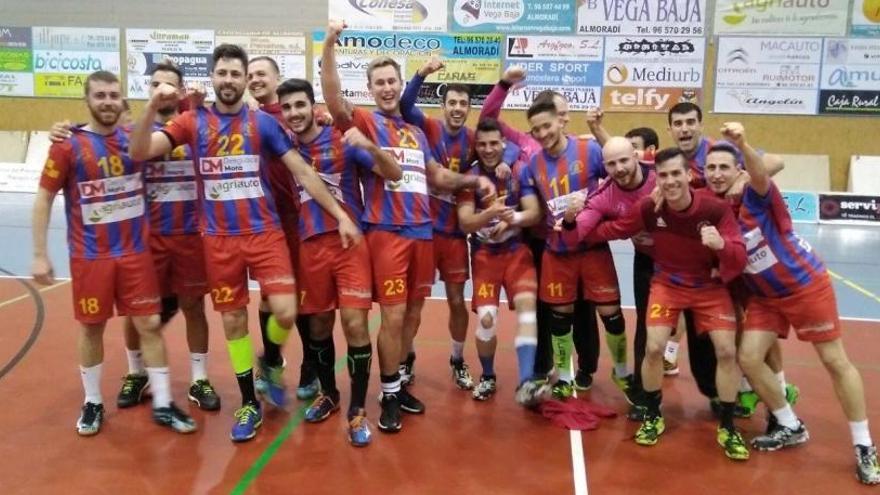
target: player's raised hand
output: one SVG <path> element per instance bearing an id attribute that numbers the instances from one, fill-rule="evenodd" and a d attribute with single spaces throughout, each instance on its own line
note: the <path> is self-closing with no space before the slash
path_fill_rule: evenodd
<path id="1" fill-rule="evenodd" d="M 331 20 L 328 25 L 327 34 L 327 39 L 331 39 L 335 41 L 341 34 L 348 25 L 342 20 Z"/>
<path id="2" fill-rule="evenodd" d="M 341 240 L 343 248 L 347 249 L 356 245 L 362 240 L 362 234 L 359 228 L 346 216 L 339 224 L 338 230 Z"/>
<path id="3" fill-rule="evenodd" d="M 423 77 L 427 77 L 434 73 L 439 71 L 445 67 L 445 63 L 436 56 L 432 56 L 418 71 L 418 74 Z"/>
<path id="4" fill-rule="evenodd" d="M 707 247 L 713 250 L 718 251 L 724 248 L 725 242 L 715 226 L 708 225 L 702 227 L 700 231 L 702 244 Z"/>
<path id="5" fill-rule="evenodd" d="M 587 124 L 591 127 L 601 125 L 604 114 L 603 110 L 598 107 L 591 107 L 587 109 L 586 116 L 586 120 Z"/>
<path id="6" fill-rule="evenodd" d="M 363 149 L 367 149 L 375 145 L 356 127 L 350 127 L 344 134 L 342 139 L 343 143 L 352 146 Z"/>
<path id="7" fill-rule="evenodd" d="M 527 73 L 524 67 L 519 65 L 510 65 L 504 72 L 502 76 L 502 80 L 506 82 L 512 86 L 524 82 L 526 78 Z"/>
<path id="8" fill-rule="evenodd" d="M 727 122 L 722 125 L 720 132 L 723 138 L 740 148 L 742 148 L 745 143 L 746 138 L 744 126 L 738 122 Z"/>
<path id="9" fill-rule="evenodd" d="M 73 126 L 69 120 L 65 120 L 63 121 L 54 123 L 49 131 L 49 138 L 51 142 L 56 143 L 64 142 L 66 140 L 72 137 L 72 133 L 69 129 Z"/>
<path id="10" fill-rule="evenodd" d="M 149 107 L 155 111 L 156 110 L 167 107 L 171 104 L 176 104 L 179 99 L 179 88 L 167 83 L 161 83 L 153 92 L 148 103 Z"/>
<path id="11" fill-rule="evenodd" d="M 32 262 L 31 271 L 32 276 L 35 282 L 42 285 L 51 285 L 55 283 L 54 276 L 54 270 L 47 256 L 35 256 Z"/>
<path id="12" fill-rule="evenodd" d="M 186 97 L 189 101 L 191 109 L 196 109 L 203 106 L 207 95 L 207 91 L 204 84 L 198 81 L 191 81 L 186 84 L 185 93 Z"/>

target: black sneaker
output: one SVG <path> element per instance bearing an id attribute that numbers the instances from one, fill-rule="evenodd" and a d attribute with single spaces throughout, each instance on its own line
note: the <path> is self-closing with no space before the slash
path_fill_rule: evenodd
<path id="1" fill-rule="evenodd" d="M 593 383 L 593 379 L 592 375 L 583 370 L 578 370 L 574 380 L 574 388 L 579 391 L 586 391 L 591 389 Z"/>
<path id="2" fill-rule="evenodd" d="M 630 408 L 627 414 L 627 418 L 631 421 L 638 422 L 642 422 L 646 419 L 647 415 L 647 407 L 641 405 L 634 404 Z"/>
<path id="3" fill-rule="evenodd" d="M 794 429 L 776 423 L 773 430 L 767 434 L 753 438 L 751 442 L 752 447 L 760 451 L 775 451 L 787 447 L 798 445 L 806 442 L 809 438 L 809 434 L 802 421 L 798 421 L 798 427 Z"/>
<path id="4" fill-rule="evenodd" d="M 411 414 L 422 414 L 425 412 L 425 408 L 424 404 L 411 394 L 408 391 L 408 387 L 401 387 L 398 397 L 400 405 L 400 409 Z"/>
<path id="5" fill-rule="evenodd" d="M 450 362 L 449 362 L 452 374 L 453 381 L 458 388 L 462 390 L 472 390 L 474 387 L 474 380 L 472 376 L 469 372 L 469 368 L 467 364 L 465 364 L 463 359 L 455 360 L 450 357 Z"/>
<path id="6" fill-rule="evenodd" d="M 102 404 L 97 404 L 88 402 L 83 405 L 81 414 L 77 421 L 76 426 L 78 434 L 82 436 L 89 436 L 96 435 L 99 431 L 103 421 L 104 409 Z"/>
<path id="7" fill-rule="evenodd" d="M 856 445 L 855 450 L 857 465 L 857 477 L 862 484 L 872 485 L 880 484 L 880 463 L 878 463 L 877 451 L 876 446 Z"/>
<path id="8" fill-rule="evenodd" d="M 160 408 L 154 408 L 152 413 L 153 419 L 157 424 L 169 427 L 176 432 L 181 433 L 190 433 L 196 431 L 196 423 L 191 417 L 181 410 L 172 402 L 168 407 Z"/>
<path id="9" fill-rule="evenodd" d="M 149 378 L 147 374 L 127 374 L 123 379 L 123 385 L 117 397 L 117 408 L 128 408 L 138 405 L 144 398 L 146 390 L 149 385 Z"/>
<path id="10" fill-rule="evenodd" d="M 215 411 L 220 409 L 221 405 L 220 398 L 211 384 L 207 379 L 202 379 L 194 382 L 190 387 L 188 395 L 189 400 L 193 402 L 201 409 L 207 411 Z"/>
<path id="11" fill-rule="evenodd" d="M 395 433 L 400 431 L 402 427 L 400 410 L 401 408 L 399 399 L 397 394 L 383 394 L 381 402 L 381 412 L 378 424 L 380 430 L 387 433 Z"/>

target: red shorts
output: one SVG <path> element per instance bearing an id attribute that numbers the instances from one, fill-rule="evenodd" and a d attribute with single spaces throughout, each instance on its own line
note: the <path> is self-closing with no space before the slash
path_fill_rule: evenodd
<path id="1" fill-rule="evenodd" d="M 334 231 L 309 238 L 303 242 L 299 251 L 299 264 L 301 268 L 299 280 L 301 314 L 321 313 L 341 308 L 370 309 L 372 304 L 372 287 L 370 254 L 367 243 L 363 241 L 345 250 L 338 233 Z"/>
<path id="2" fill-rule="evenodd" d="M 161 309 L 160 295 L 152 258 L 149 251 L 120 257 L 92 260 L 73 258 L 70 262 L 75 319 L 86 324 L 96 324 L 104 322 L 113 316 L 114 303 L 118 315 L 125 316 L 146 316 L 160 313 Z"/>
<path id="3" fill-rule="evenodd" d="M 207 235 L 203 237 L 206 259 L 206 268 L 211 296 L 216 311 L 224 312 L 244 308 L 249 303 L 248 282 L 248 274 L 260 284 L 261 292 L 266 295 L 281 294 L 296 294 L 296 286 L 290 261 L 289 252 L 283 232 L 276 230 L 261 233 L 224 236 Z"/>
<path id="4" fill-rule="evenodd" d="M 745 331 L 773 331 L 783 338 L 788 336 L 790 327 L 794 327 L 799 340 L 811 342 L 826 342 L 839 338 L 841 334 L 840 323 L 835 294 L 830 278 L 826 275 L 789 296 L 778 298 L 770 298 L 752 295 L 746 306 Z"/>
<path id="5" fill-rule="evenodd" d="M 578 298 L 577 288 L 580 281 L 583 291 L 582 298 L 600 304 L 619 303 L 620 297 L 616 272 L 611 254 L 610 248 L 599 248 L 588 251 L 568 254 L 559 254 L 544 250 L 540 278 L 540 299 L 552 305 L 570 304 Z"/>
<path id="6" fill-rule="evenodd" d="M 652 281 L 649 294 L 647 313 L 647 326 L 662 326 L 676 328 L 682 310 L 688 309 L 692 311 L 697 332 L 702 333 L 713 331 L 735 331 L 737 327 L 735 312 L 729 292 L 725 287 L 691 288 L 679 287 Z"/>
<path id="7" fill-rule="evenodd" d="M 468 266 L 468 249 L 467 240 L 463 238 L 442 235 L 435 233 L 433 239 L 433 245 L 434 263 L 437 271 L 439 272 L 440 280 L 450 283 L 464 283 L 469 279 Z"/>
<path id="8" fill-rule="evenodd" d="M 434 272 L 432 241 L 407 238 L 397 233 L 379 230 L 370 230 L 365 236 L 371 253 L 374 285 L 373 292 L 375 300 L 384 306 L 404 303 L 410 300 L 422 299 L 430 295 Z"/>
<path id="9" fill-rule="evenodd" d="M 537 289 L 536 271 L 532 259 L 531 253 L 526 246 L 520 245 L 515 250 L 501 253 L 491 253 L 485 249 L 475 251 L 472 260 L 474 294 L 472 300 L 472 310 L 485 305 L 498 306 L 500 291 L 503 286 L 507 295 L 509 308 L 514 310 L 514 301 L 517 295 L 523 293 L 531 293 L 536 295 Z"/>
<path id="10" fill-rule="evenodd" d="M 150 235 L 150 247 L 155 267 L 160 293 L 164 297 L 174 295 L 196 298 L 200 297 L 208 292 L 208 286 L 205 268 L 203 243 L 201 234 L 184 234 L 180 235 Z"/>

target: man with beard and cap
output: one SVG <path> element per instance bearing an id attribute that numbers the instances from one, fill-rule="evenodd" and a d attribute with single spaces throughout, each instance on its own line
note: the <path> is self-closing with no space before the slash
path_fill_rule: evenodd
<path id="1" fill-rule="evenodd" d="M 403 170 L 402 178 L 396 181 L 386 180 L 375 174 L 368 174 L 364 179 L 365 209 L 363 220 L 372 257 L 374 294 L 380 305 L 382 324 L 378 339 L 382 389 L 382 413 L 379 420 L 380 431 L 396 432 L 401 429 L 400 410 L 417 415 L 424 412 L 424 405 L 410 393 L 406 386 L 401 389 L 400 364 L 406 360 L 420 322 L 422 308 L 433 283 L 434 270 L 432 238 L 433 226 L 428 196 L 428 184 L 441 191 L 455 192 L 465 189 L 479 189 L 483 196 L 494 195 L 494 186 L 488 179 L 459 174 L 442 167 L 435 159 L 423 132 L 418 128 L 405 122 L 399 113 L 402 79 L 399 64 L 389 57 L 380 57 L 371 61 L 367 69 L 367 86 L 378 108 L 373 112 L 353 106 L 342 97 L 341 84 L 336 65 L 335 47 L 345 26 L 343 22 L 331 21 L 323 47 L 321 80 L 328 109 L 336 124 L 343 132 L 355 126 L 366 136 L 397 159 Z"/>
<path id="2" fill-rule="evenodd" d="M 103 358 L 103 333 L 108 319 L 112 317 L 115 305 L 117 314 L 130 317 L 139 334 L 148 376 L 152 384 L 154 421 L 181 433 L 195 432 L 196 423 L 172 402 L 166 351 L 161 332 L 159 287 L 149 248 L 149 227 L 143 185 L 143 163 L 133 160 L 126 152 L 130 139 L 118 125 L 123 108 L 119 79 L 111 72 L 100 71 L 89 74 L 84 86 L 90 121 L 85 127 L 73 129 L 70 140 L 52 145 L 40 179 L 40 184 L 35 200 L 32 221 L 34 254 L 31 271 L 36 282 L 47 285 L 54 282 L 53 268 L 47 254 L 47 231 L 52 204 L 58 191 L 64 190 L 75 318 L 79 323 L 79 359 L 85 399 L 81 414 L 76 424 L 78 433 L 85 436 L 98 434 L 103 421 L 104 411 L 100 382 Z"/>
<path id="3" fill-rule="evenodd" d="M 166 153 L 178 145 L 187 143 L 191 146 L 201 193 L 201 229 L 205 246 L 207 274 L 214 308 L 221 313 L 231 359 L 242 397 L 242 407 L 235 412 L 235 422 L 230 435 L 233 442 L 252 439 L 262 422 L 262 409 L 256 397 L 253 376 L 254 355 L 247 328 L 248 274 L 255 278 L 268 298 L 273 314 L 268 323 L 268 338 L 280 346 L 286 341 L 297 314 L 297 293 L 289 253 L 268 179 L 272 159 L 279 158 L 299 182 L 339 223 L 339 233 L 345 246 L 361 241 L 360 231 L 326 188 L 318 175 L 293 149 L 292 141 L 278 122 L 266 113 L 249 109 L 242 100 L 245 90 L 248 61 L 245 51 L 236 45 L 223 44 L 214 49 L 211 79 L 218 100 L 209 108 L 201 107 L 174 118 L 160 131 L 152 132 L 152 122 L 158 109 L 175 97 L 176 87 L 165 85 L 155 91 L 132 132 L 130 150 L 133 157 L 146 159 Z M 270 383 L 265 397 L 273 406 L 284 407 L 286 400 L 281 365 L 262 370 Z"/>
<path id="4" fill-rule="evenodd" d="M 342 327 L 348 346 L 347 361 L 351 382 L 351 398 L 347 417 L 350 443 L 356 447 L 370 444 L 371 434 L 366 416 L 365 403 L 372 359 L 372 349 L 368 328 L 368 312 L 372 304 L 372 281 L 370 253 L 365 242 L 345 250 L 336 234 L 337 222 L 315 203 L 306 191 L 299 187 L 299 212 L 298 233 L 301 243 L 299 251 L 301 313 L 311 315 L 310 341 L 316 355 L 316 366 L 321 392 L 305 412 L 305 421 L 313 423 L 323 421 L 340 408 L 340 393 L 336 386 L 333 335 L 335 311 L 338 307 Z M 287 128 L 294 133 L 296 148 L 306 161 L 312 164 L 334 196 L 346 210 L 353 221 L 359 223 L 364 209 L 360 181 L 365 174 L 375 174 L 390 180 L 400 179 L 402 172 L 400 166 L 390 154 L 380 149 L 353 127 L 344 134 L 334 127 L 318 125 L 314 110 L 314 91 L 310 82 L 300 79 L 288 79 L 276 89 L 279 103 Z"/>

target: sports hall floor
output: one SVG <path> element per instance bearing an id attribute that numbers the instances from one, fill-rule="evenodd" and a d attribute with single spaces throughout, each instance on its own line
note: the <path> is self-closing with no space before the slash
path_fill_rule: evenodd
<path id="1" fill-rule="evenodd" d="M 102 433 L 92 438 L 78 438 L 73 427 L 83 397 L 74 353 L 76 338 L 69 282 L 35 290 L 26 279 L 13 278 L 28 274 L 30 258 L 30 194 L 0 194 L 0 267 L 6 277 L 0 280 L 0 393 L 6 404 L 0 411 L 0 494 L 184 494 L 188 493 L 405 494 L 692 494 L 700 493 L 823 494 L 845 495 L 870 492 L 856 481 L 848 428 L 823 368 L 809 346 L 792 340 L 783 345 L 787 379 L 801 388 L 801 399 L 796 408 L 812 433 L 809 444 L 777 453 L 752 452 L 752 460 L 738 465 L 726 459 L 713 440 L 716 423 L 688 373 L 686 350 L 680 357 L 682 375 L 665 379 L 664 400 L 668 429 L 658 446 L 644 449 L 630 440 L 637 426 L 621 417 L 603 421 L 599 430 L 573 434 L 514 404 L 515 357 L 512 347 L 512 316 L 503 313 L 498 360 L 499 392 L 489 403 L 479 403 L 453 387 L 449 378 L 445 301 L 427 302 L 417 349 L 415 394 L 427 404 L 425 416 L 404 416 L 404 432 L 388 436 L 376 430 L 378 373 L 374 366 L 367 410 L 374 424 L 374 443 L 363 451 L 347 445 L 342 413 L 316 425 L 302 423 L 303 403 L 295 401 L 284 411 L 270 411 L 256 440 L 235 446 L 227 438 L 238 393 L 225 348 L 218 315 L 209 310 L 212 333 L 209 373 L 225 403 L 218 414 L 190 409 L 201 429 L 190 436 L 175 435 L 152 424 L 148 405 L 117 411 L 113 401 L 126 367 L 119 321 L 110 322 L 105 337 L 104 395 L 108 408 Z M 799 225 L 799 230 L 823 256 L 833 272 L 850 356 L 861 372 L 866 385 L 869 416 L 876 440 L 880 440 L 880 276 L 880 228 Z M 185 404 L 189 370 L 182 317 L 176 318 L 166 330 L 175 400 Z M 604 350 L 594 389 L 583 396 L 624 413 L 625 402 L 608 377 L 610 368 Z M 54 212 L 49 239 L 57 276 L 68 275 L 61 200 Z M 625 242 L 613 245 L 626 306 L 631 305 L 631 250 Z M 761 406 L 753 419 L 737 421 L 749 438 L 764 428 L 764 410 Z M 347 403 L 348 379 L 343 360 L 336 361 L 344 407 Z M 480 371 L 471 342 L 465 352 L 475 374 Z M 285 352 L 290 363 L 299 361 L 293 345 Z M 378 311 L 372 312 L 371 328 L 378 328 Z M 635 319 L 631 310 L 627 312 L 629 332 Z M 345 347 L 337 333 L 337 350 Z"/>

